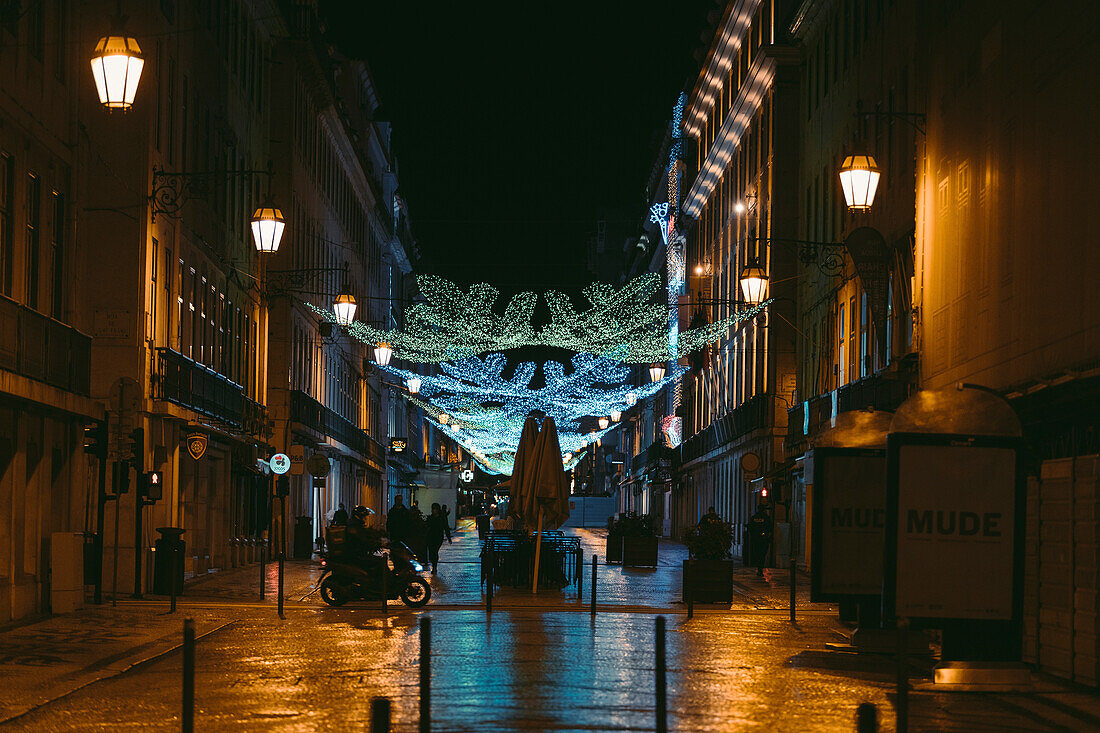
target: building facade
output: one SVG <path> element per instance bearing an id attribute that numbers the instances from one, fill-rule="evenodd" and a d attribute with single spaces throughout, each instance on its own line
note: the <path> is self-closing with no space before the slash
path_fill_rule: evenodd
<path id="1" fill-rule="evenodd" d="M 685 178 L 681 207 L 687 234 L 688 310 L 697 325 L 730 317 L 746 307 L 739 282 L 744 269 L 755 262 L 769 275 L 771 304 L 755 318 L 744 320 L 698 358 L 683 387 L 684 442 L 680 448 L 672 506 L 673 534 L 695 524 L 710 506 L 734 526 L 735 549 L 739 549 L 743 525 L 763 497 L 764 483 L 756 480 L 770 475 L 787 460 L 783 447 L 787 410 L 795 397 L 797 333 L 794 318 L 799 210 L 796 196 L 799 154 L 792 128 L 799 104 L 799 52 L 789 41 L 783 21 L 791 11 L 789 2 L 731 2 L 726 8 L 700 72 L 691 89 L 683 115 Z M 776 547 L 787 545 L 777 528 Z"/>

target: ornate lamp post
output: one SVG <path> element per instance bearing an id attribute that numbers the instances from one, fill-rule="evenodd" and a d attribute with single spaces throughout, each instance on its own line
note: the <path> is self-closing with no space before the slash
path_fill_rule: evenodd
<path id="1" fill-rule="evenodd" d="M 846 204 L 849 210 L 855 212 L 863 212 L 869 210 L 873 203 L 881 173 L 873 156 L 867 155 L 849 155 L 844 160 L 840 168 L 839 175 Z"/>
<path id="2" fill-rule="evenodd" d="M 744 301 L 749 305 L 755 307 L 766 299 L 769 278 L 766 272 L 760 265 L 758 259 L 753 258 L 742 271 L 740 278 L 740 285 Z"/>
<path id="3" fill-rule="evenodd" d="M 347 327 L 353 322 L 355 312 L 357 308 L 357 303 L 348 286 L 346 284 L 334 301 L 333 308 L 337 323 L 342 326 Z"/>
<path id="4" fill-rule="evenodd" d="M 125 112 L 132 108 L 144 63 L 142 52 L 136 39 L 126 34 L 123 27 L 127 18 L 119 13 L 114 19 L 112 32 L 100 38 L 91 57 L 91 67 L 100 103 L 110 111 L 119 110 Z"/>

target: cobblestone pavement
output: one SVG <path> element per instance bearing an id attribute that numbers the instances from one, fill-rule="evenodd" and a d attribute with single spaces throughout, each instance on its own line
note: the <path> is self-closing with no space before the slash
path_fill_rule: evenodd
<path id="1" fill-rule="evenodd" d="M 0 632 L 0 730 L 171 730 L 180 728 L 181 658 L 178 648 L 183 615 L 195 618 L 200 636 L 196 650 L 196 730 L 259 730 L 292 731 L 365 729 L 371 697 L 384 694 L 394 702 L 394 730 L 416 730 L 418 698 L 419 617 L 432 620 L 432 729 L 438 731 L 606 731 L 654 729 L 654 613 L 641 608 L 654 607 L 667 617 L 668 699 L 670 731 L 813 730 L 853 730 L 856 705 L 869 701 L 879 708 L 881 730 L 893 730 L 893 659 L 831 651 L 826 643 L 845 639 L 833 608 L 801 601 L 797 624 L 790 624 L 784 604 L 788 591 L 785 572 L 763 582 L 739 570 L 740 596 L 731 608 L 704 606 L 690 620 L 679 604 L 679 579 L 674 564 L 681 549 L 670 543 L 661 547 L 664 565 L 653 571 L 601 569 L 600 613 L 593 620 L 573 589 L 546 591 L 513 590 L 500 595 L 491 617 L 480 607 L 475 536 L 466 532 L 443 550 L 450 563 L 439 568 L 432 604 L 417 613 L 394 602 L 386 614 L 365 604 L 329 609 L 309 594 L 318 572 L 312 562 L 288 562 L 285 583 L 288 600 L 285 620 L 275 615 L 273 597 L 258 601 L 258 566 L 217 574 L 189 586 L 176 616 L 166 615 L 166 602 L 157 598 L 92 609 Z M 1044 678 L 1032 694 L 912 692 L 910 729 L 966 731 L 1100 730 L 1100 700 Z M 602 544 L 601 534 L 581 531 L 586 552 Z M 913 682 L 928 678 L 930 662 L 912 665 Z M 641 604 L 635 595 L 642 583 L 650 596 Z"/>

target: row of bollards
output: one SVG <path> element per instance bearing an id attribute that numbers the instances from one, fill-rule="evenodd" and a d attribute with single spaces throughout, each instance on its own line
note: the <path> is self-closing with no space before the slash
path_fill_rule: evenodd
<path id="1" fill-rule="evenodd" d="M 422 616 L 419 621 L 420 634 L 419 675 L 419 733 L 431 733 L 431 619 Z M 189 618 L 184 621 L 183 636 L 182 733 L 194 733 L 195 632 L 193 620 Z M 655 620 L 655 730 L 659 733 L 667 733 L 666 619 L 658 615 Z M 908 684 L 907 661 L 907 620 L 902 618 L 899 622 L 898 664 L 897 731 L 904 733 L 907 729 L 907 692 Z M 391 703 L 387 698 L 377 697 L 371 700 L 370 733 L 389 733 L 391 722 Z M 857 710 L 857 733 L 876 733 L 878 729 L 877 710 L 872 703 L 862 703 Z M 597 566 L 593 557 L 593 570 Z"/>
<path id="2" fill-rule="evenodd" d="M 796 623 L 796 562 L 794 558 L 791 558 L 789 568 L 790 590 L 790 608 L 789 610 L 790 616 L 789 620 L 792 625 Z"/>

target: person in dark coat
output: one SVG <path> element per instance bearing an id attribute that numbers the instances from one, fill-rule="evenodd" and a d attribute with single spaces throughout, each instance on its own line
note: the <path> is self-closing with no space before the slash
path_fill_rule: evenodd
<path id="1" fill-rule="evenodd" d="M 431 512 L 426 521 L 426 536 L 428 559 L 432 566 L 432 574 L 436 573 L 439 560 L 439 551 L 445 536 L 449 544 L 452 540 L 450 531 L 447 521 L 439 503 L 432 503 Z"/>
<path id="2" fill-rule="evenodd" d="M 343 526 L 348 524 L 348 513 L 343 503 L 340 503 L 338 508 L 334 513 L 332 520 L 332 525 Z"/>
<path id="3" fill-rule="evenodd" d="M 405 542 L 407 541 L 411 525 L 411 516 L 408 508 L 404 505 L 402 496 L 399 494 L 395 496 L 393 505 L 388 512 L 386 526 L 387 532 L 391 540 L 397 542 Z"/>
<path id="4" fill-rule="evenodd" d="M 745 526 L 746 531 L 750 538 L 752 564 L 758 568 L 757 577 L 763 577 L 763 569 L 766 564 L 772 536 L 771 520 L 764 505 L 758 505 L 757 509 Z"/>

